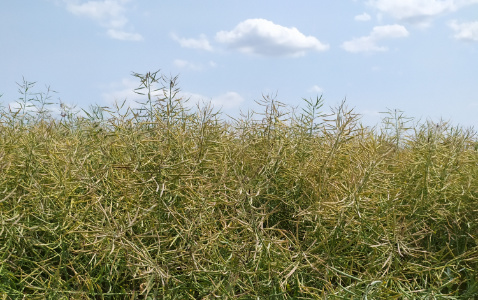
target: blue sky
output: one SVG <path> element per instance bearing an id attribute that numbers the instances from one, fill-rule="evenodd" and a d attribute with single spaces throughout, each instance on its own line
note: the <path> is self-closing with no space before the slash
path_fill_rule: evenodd
<path id="1" fill-rule="evenodd" d="M 52 99 L 85 108 L 92 104 L 107 105 L 126 99 L 131 103 L 141 98 L 132 92 L 140 83 L 130 74 L 159 70 L 164 74 L 178 75 L 182 95 L 194 101 L 210 101 L 226 113 L 236 115 L 240 110 L 257 109 L 256 101 L 264 95 L 277 95 L 276 99 L 294 107 L 303 103 L 302 98 L 314 98 L 322 93 L 327 107 L 337 105 L 343 99 L 361 115 L 366 124 L 372 125 L 380 121 L 379 112 L 389 109 L 402 109 L 407 116 L 437 121 L 442 118 L 458 125 L 478 127 L 478 0 L 381 0 L 299 1 L 265 0 L 219 1 L 81 0 L 42 0 L 20 1 L 6 0 L 0 2 L 0 93 L 3 106 L 13 105 L 19 96 L 16 83 L 22 82 L 22 76 L 29 81 L 36 81 L 35 91 L 46 91 L 45 84 L 58 92 Z"/>

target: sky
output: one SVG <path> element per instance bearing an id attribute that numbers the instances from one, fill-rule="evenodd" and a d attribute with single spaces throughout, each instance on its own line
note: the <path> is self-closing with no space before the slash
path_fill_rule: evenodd
<path id="1" fill-rule="evenodd" d="M 140 82 L 132 74 L 159 71 L 168 76 L 178 76 L 181 97 L 190 98 L 190 103 L 208 101 L 226 114 L 237 116 L 240 111 L 262 110 L 255 101 L 267 95 L 293 107 L 304 107 L 303 98 L 314 99 L 322 94 L 325 113 L 343 100 L 360 115 L 366 125 L 377 125 L 383 116 L 380 112 L 396 109 L 403 111 L 405 116 L 437 122 L 442 119 L 454 125 L 478 128 L 478 0 L 318 0 L 288 1 L 283 0 L 227 1 L 211 0 L 191 1 L 109 0 L 1 0 L 0 5 L 0 101 L 4 107 L 14 107 L 20 96 L 17 83 L 36 82 L 32 92 L 46 92 L 48 87 L 58 93 L 52 93 L 52 101 L 87 109 L 90 105 L 111 106 L 116 101 L 133 106 L 144 98 L 134 93 Z"/>

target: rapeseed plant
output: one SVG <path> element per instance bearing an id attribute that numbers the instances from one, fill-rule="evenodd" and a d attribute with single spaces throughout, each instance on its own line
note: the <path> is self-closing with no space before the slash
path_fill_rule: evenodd
<path id="1" fill-rule="evenodd" d="M 18 110 L 5 108 L 0 113 L 0 296 L 4 299 L 214 299 L 415 299 L 419 298 L 473 299 L 478 293 L 478 158 L 476 132 L 440 122 L 412 123 L 401 111 L 388 110 L 381 126 L 372 128 L 361 126 L 360 116 L 343 101 L 329 113 L 322 112 L 323 98 L 306 100 L 301 115 L 267 94 L 258 102 L 263 111 L 245 111 L 240 118 L 222 119 L 223 114 L 207 104 L 190 109 L 180 95 L 176 77 L 166 77 L 157 72 L 132 73 L 141 83 L 136 91 L 146 98 L 139 109 L 124 108 L 124 103 L 111 107 L 93 106 L 81 113 L 60 103 L 60 117 L 54 117 L 49 93 L 30 94 L 35 84 L 24 80 L 20 87 L 20 105 Z"/>

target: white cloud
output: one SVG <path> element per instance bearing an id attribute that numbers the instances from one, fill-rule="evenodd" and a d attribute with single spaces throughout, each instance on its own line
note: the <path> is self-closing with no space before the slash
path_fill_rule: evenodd
<path id="1" fill-rule="evenodd" d="M 315 85 L 308 89 L 309 92 L 319 93 L 323 93 L 324 89 L 323 91 L 323 88 L 318 86 L 319 85 Z"/>
<path id="2" fill-rule="evenodd" d="M 214 106 L 221 107 L 227 109 L 239 107 L 242 102 L 244 102 L 244 98 L 237 93 L 235 92 L 228 92 L 224 94 L 222 94 L 212 98 L 211 102 Z"/>
<path id="3" fill-rule="evenodd" d="M 130 108 L 136 109 L 141 107 L 141 103 L 146 101 L 147 96 L 135 93 L 134 90 L 139 87 L 139 83 L 136 79 L 125 78 L 120 81 L 111 83 L 103 88 L 107 91 L 102 94 L 102 98 L 105 104 L 110 107 L 113 107 L 115 103 L 121 104 L 125 100 L 125 104 L 123 110 L 129 107 Z M 194 108 L 199 104 L 200 105 L 211 103 L 215 109 L 222 109 L 227 110 L 237 108 L 244 102 L 244 98 L 236 92 L 230 91 L 213 97 L 209 97 L 195 93 L 180 91 L 176 96 L 183 99 L 185 107 Z"/>
<path id="4" fill-rule="evenodd" d="M 137 33 L 130 33 L 125 31 L 124 28 L 128 23 L 128 19 L 125 15 L 126 11 L 126 3 L 131 0 L 114 0 L 92 1 L 87 1 L 85 2 L 77 0 L 63 0 L 66 6 L 66 9 L 74 15 L 86 17 L 94 20 L 107 29 L 108 36 L 114 39 L 122 40 L 137 41 L 142 40 L 142 36 Z"/>
<path id="5" fill-rule="evenodd" d="M 368 21 L 372 18 L 371 17 L 369 14 L 365 13 L 363 13 L 363 14 L 355 16 L 354 19 L 354 20 L 359 21 Z"/>
<path id="6" fill-rule="evenodd" d="M 68 0 L 66 3 L 67 10 L 76 15 L 85 16 L 100 22 L 104 24 L 109 27 L 119 27 L 123 26 L 127 23 L 127 19 L 124 15 L 125 8 L 124 7 L 124 3 L 128 1 L 115 0 L 93 1 L 82 2 Z"/>
<path id="7" fill-rule="evenodd" d="M 446 0 L 442 1 L 438 0 L 370 0 L 366 3 L 382 12 L 388 14 L 397 19 L 420 25 L 428 25 L 432 18 L 441 14 L 455 11 L 462 7 L 476 3 L 478 3 L 478 0 Z"/>
<path id="8" fill-rule="evenodd" d="M 179 59 L 175 59 L 173 62 L 174 65 L 179 68 L 185 68 L 197 71 L 204 69 L 204 66 L 200 64 L 198 64 L 184 60 Z"/>
<path id="9" fill-rule="evenodd" d="M 24 104 L 17 101 L 9 102 L 6 108 L 10 112 L 30 114 L 30 115 L 37 116 L 41 111 L 41 107 L 32 103 L 27 103 L 25 107 Z M 52 105 L 48 105 L 44 107 L 42 112 L 45 117 L 52 117 L 56 118 L 61 117 L 62 111 L 60 107 L 60 103 L 53 103 Z M 70 107 L 72 112 L 77 112 L 75 105 L 63 103 L 63 105 Z"/>
<path id="10" fill-rule="evenodd" d="M 342 46 L 343 49 L 349 52 L 367 52 L 382 51 L 386 51 L 389 49 L 382 46 L 378 46 L 377 42 L 383 39 L 392 38 L 399 38 L 406 37 L 410 34 L 405 27 L 400 25 L 394 24 L 396 25 L 392 25 L 378 26 L 374 27 L 370 35 L 350 40 L 343 43 Z"/>
<path id="11" fill-rule="evenodd" d="M 103 100 L 108 106 L 112 106 L 115 102 L 120 103 L 126 100 L 125 107 L 138 108 L 141 106 L 136 101 L 144 101 L 145 97 L 134 92 L 134 89 L 138 88 L 139 82 L 132 79 L 126 78 L 118 82 L 112 83 L 107 87 L 108 91 L 101 94 Z"/>
<path id="12" fill-rule="evenodd" d="M 177 59 L 173 61 L 173 63 L 176 67 L 183 68 L 191 66 L 191 63 L 185 60 Z"/>
<path id="13" fill-rule="evenodd" d="M 8 103 L 8 110 L 14 112 L 26 112 L 34 113 L 38 111 L 38 110 L 35 106 L 35 105 L 30 102 L 26 103 L 26 105 L 20 101 L 13 101 Z"/>
<path id="14" fill-rule="evenodd" d="M 203 70 L 208 68 L 214 68 L 218 65 L 213 61 L 210 61 L 206 64 L 190 62 L 190 61 L 179 59 L 175 59 L 172 64 L 178 68 L 188 69 L 192 70 L 197 71 Z"/>
<path id="15" fill-rule="evenodd" d="M 198 39 L 189 38 L 189 39 L 185 38 L 181 38 L 174 34 L 171 34 L 172 38 L 176 41 L 182 46 L 180 47 L 198 49 L 212 51 L 213 49 L 205 35 L 202 34 Z"/>
<path id="16" fill-rule="evenodd" d="M 211 98 L 198 94 L 186 92 L 181 92 L 180 96 L 184 98 L 189 99 L 189 105 L 194 105 L 199 104 L 206 103 L 210 102 L 216 109 L 231 109 L 239 107 L 244 101 L 244 98 L 237 93 L 231 91 Z"/>
<path id="17" fill-rule="evenodd" d="M 267 56 L 303 56 L 308 51 L 324 51 L 328 49 L 329 45 L 321 43 L 318 39 L 312 36 L 306 36 L 294 27 L 290 28 L 275 24 L 273 22 L 263 19 L 249 19 L 239 23 L 232 31 L 221 31 L 216 34 L 216 40 L 227 45 L 232 49 L 236 49 L 243 53 L 251 54 L 255 54 Z"/>
<path id="18" fill-rule="evenodd" d="M 112 107 L 116 103 L 123 103 L 126 99 L 124 110 L 128 107 L 133 108 L 140 108 L 141 106 L 140 102 L 145 102 L 148 96 L 136 94 L 133 90 L 139 87 L 139 81 L 129 78 L 125 78 L 118 82 L 114 82 L 104 87 L 106 91 L 102 95 L 102 99 L 107 106 Z M 180 91 L 176 97 L 186 100 L 190 100 L 184 103 L 186 107 L 194 108 L 197 104 L 210 103 L 217 109 L 233 109 L 239 107 L 244 102 L 244 98 L 237 93 L 230 91 L 213 97 L 209 97 L 195 93 Z"/>
<path id="19" fill-rule="evenodd" d="M 410 19 L 428 17 L 436 15 L 453 9 L 454 5 L 453 1 L 421 0 L 375 0 L 367 2 L 376 8 L 380 11 L 389 14 L 395 18 L 400 19 Z"/>
<path id="20" fill-rule="evenodd" d="M 120 40 L 131 41 L 138 41 L 143 40 L 143 38 L 140 34 L 136 33 L 130 33 L 119 30 L 113 29 L 109 29 L 107 32 L 107 33 L 111 38 Z"/>
<path id="21" fill-rule="evenodd" d="M 478 42 L 478 21 L 472 22 L 459 23 L 456 21 L 450 21 L 449 25 L 455 32 L 455 33 L 454 37 L 459 40 L 466 41 L 474 41 Z"/>
<path id="22" fill-rule="evenodd" d="M 358 111 L 359 115 L 360 115 L 362 124 L 366 126 L 370 126 L 371 127 L 380 125 L 382 118 L 382 114 L 378 110 L 370 109 L 363 109 Z"/>

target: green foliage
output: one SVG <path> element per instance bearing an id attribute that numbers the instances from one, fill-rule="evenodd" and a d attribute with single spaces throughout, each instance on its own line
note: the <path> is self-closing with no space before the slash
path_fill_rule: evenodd
<path id="1" fill-rule="evenodd" d="M 478 158 L 476 132 L 432 121 L 409 127 L 402 111 L 389 111 L 382 128 L 363 128 L 358 117 L 343 101 L 328 114 L 322 113 L 323 99 L 307 100 L 300 116 L 270 95 L 257 101 L 263 112 L 248 111 L 239 118 L 225 120 L 209 104 L 188 109 L 177 88 L 177 77 L 164 77 L 157 72 L 144 74 L 132 73 L 140 82 L 137 92 L 146 98 L 139 109 L 124 108 L 125 102 L 109 107 L 94 106 L 80 113 L 60 102 L 59 118 L 53 118 L 49 93 L 30 94 L 34 84 L 24 80 L 20 87 L 20 109 L 0 111 L 0 295 L 2 299 L 332 299 L 473 299 L 478 293 Z"/>

